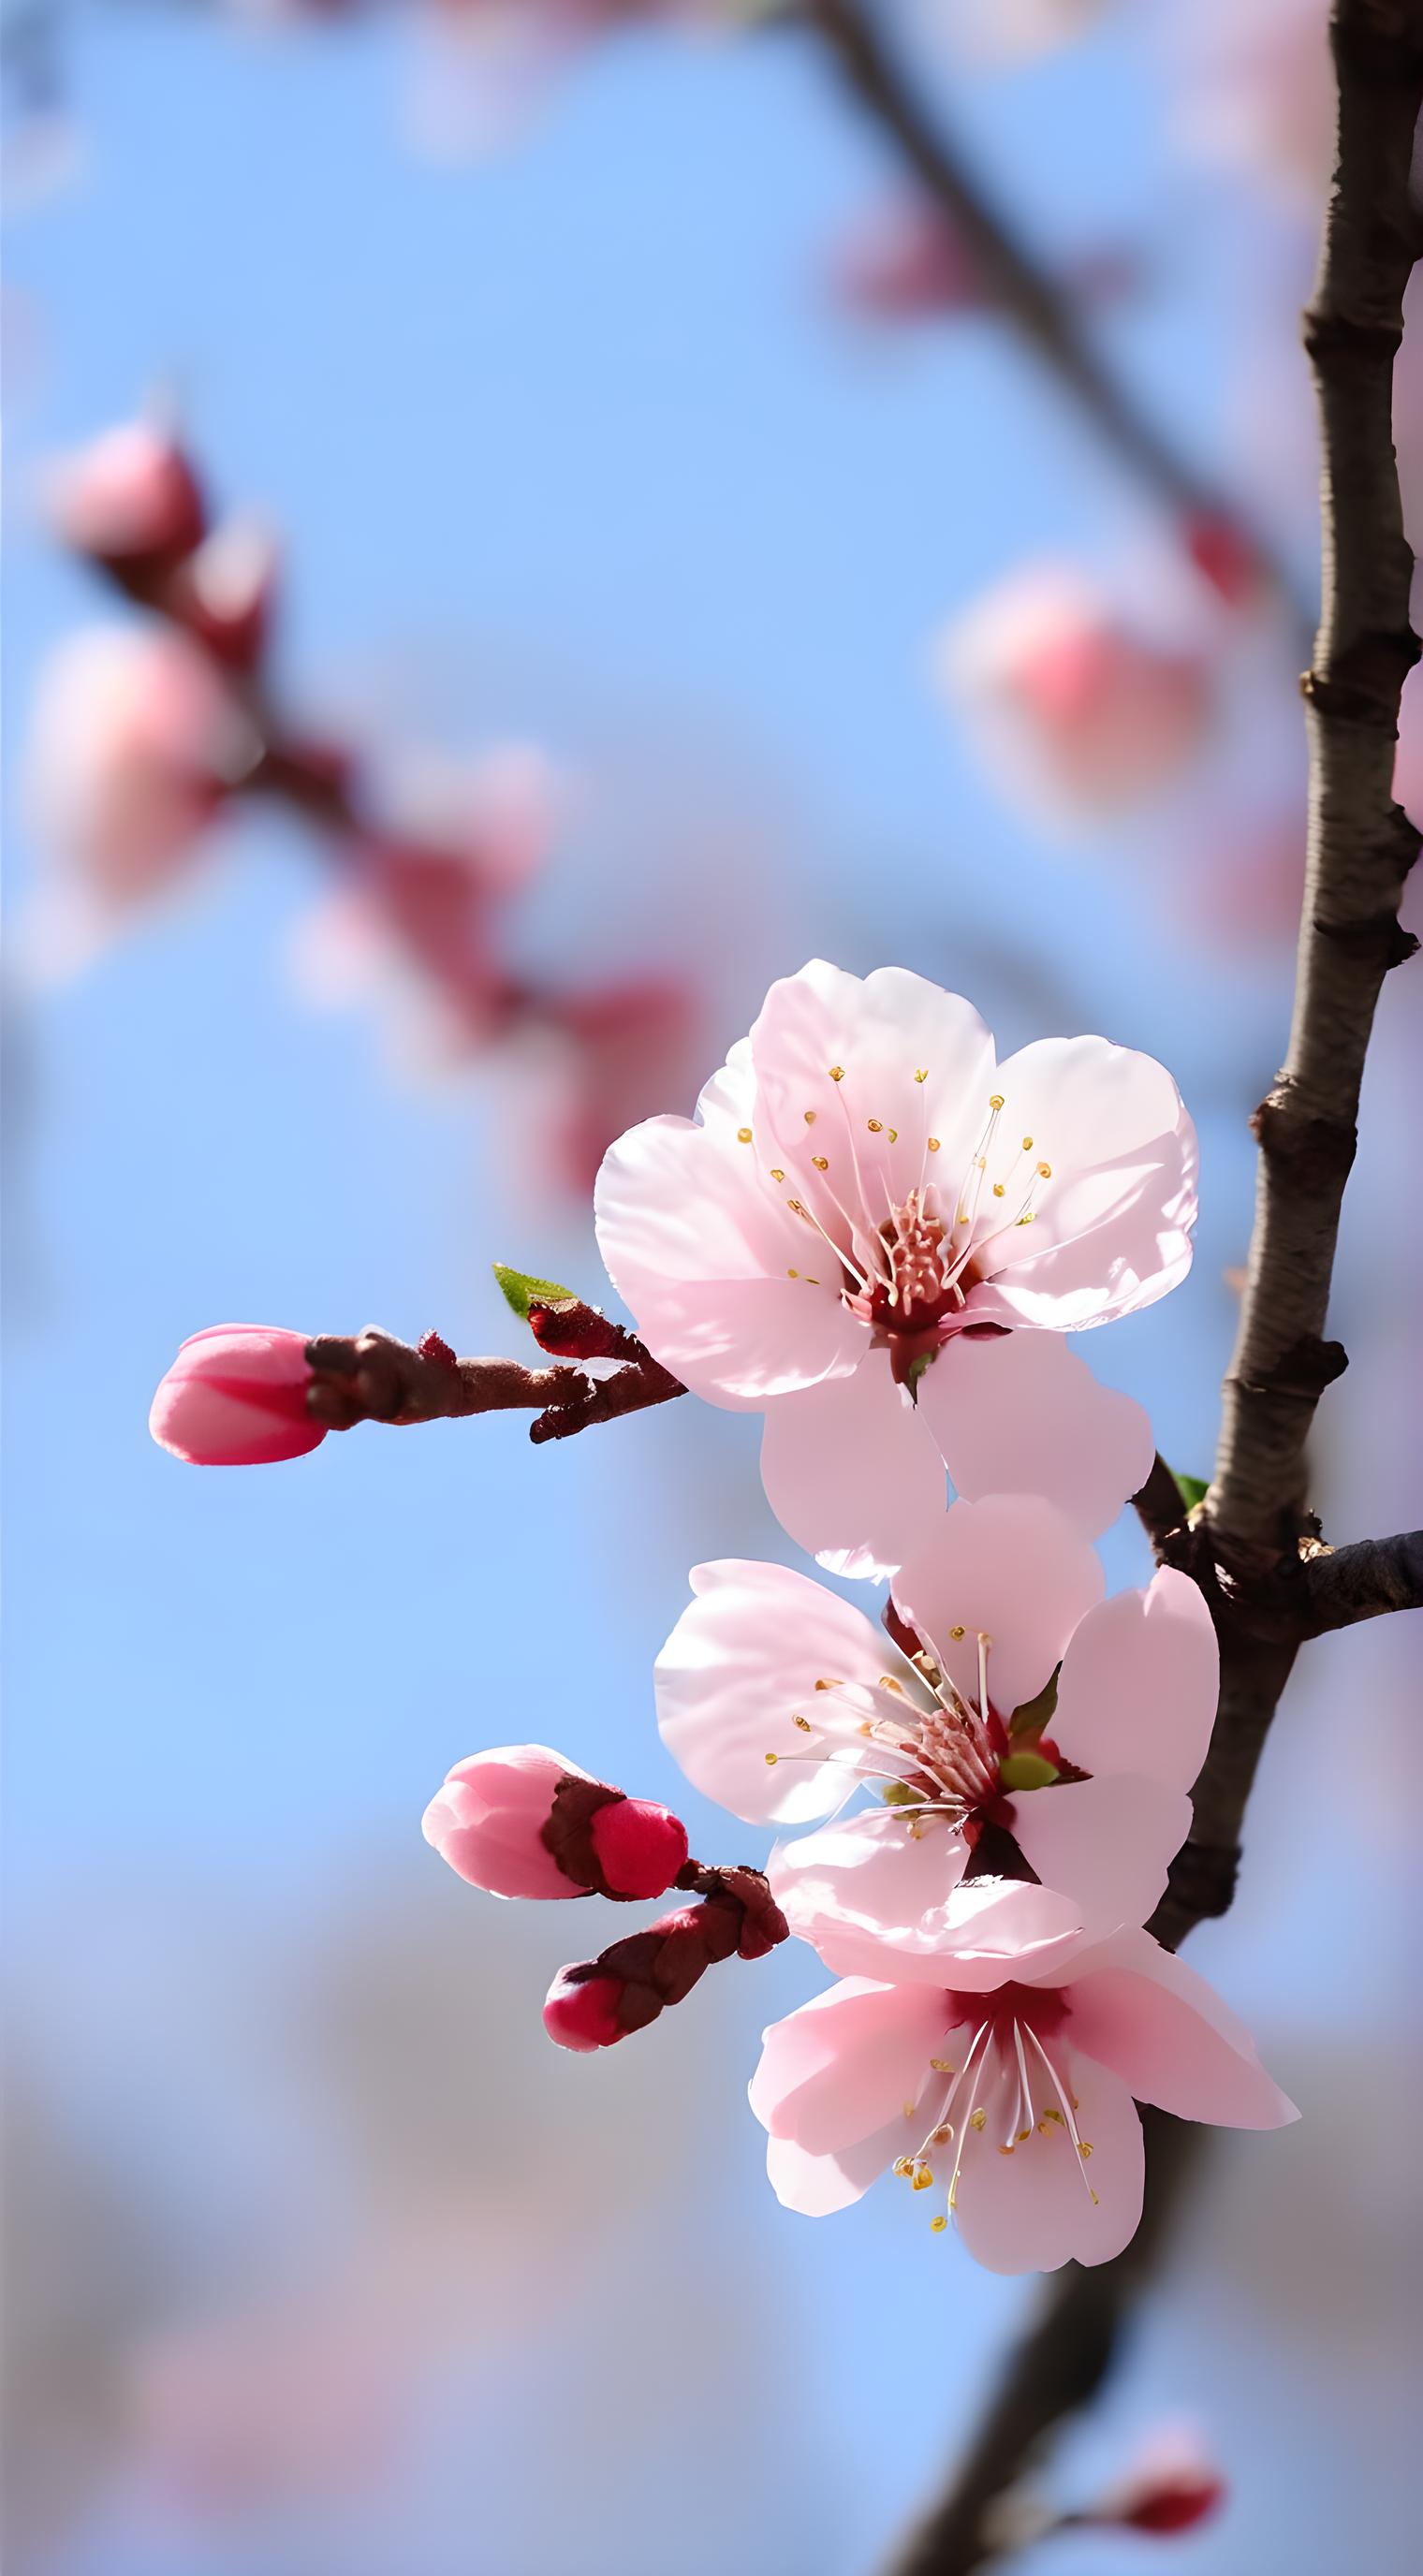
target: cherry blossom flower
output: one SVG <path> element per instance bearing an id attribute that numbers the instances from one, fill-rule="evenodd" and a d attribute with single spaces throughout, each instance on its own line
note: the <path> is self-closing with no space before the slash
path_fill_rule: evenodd
<path id="1" fill-rule="evenodd" d="M 1038 1497 L 1002 1496 L 955 1504 L 895 1581 L 887 1620 L 898 1646 L 858 1610 L 800 1574 L 772 1565 L 725 1560 L 693 1570 L 694 1599 L 670 1636 L 655 1671 L 663 1739 L 696 1787 L 748 1821 L 796 1825 L 836 1815 L 862 1787 L 884 1801 L 778 1847 L 769 1868 L 773 1891 L 790 1925 L 839 1973 L 943 1981 L 951 1953 L 982 1961 L 961 1983 L 990 1982 L 1015 1946 L 1032 1943 L 1043 1956 L 1145 1919 L 1164 1890 L 1169 1863 L 1190 1830 L 1189 1789 L 1206 1754 L 1218 1695 L 1218 1644 L 1201 1592 L 1184 1574 L 1164 1568 L 1147 1587 L 1104 1599 L 1101 1561 L 1071 1522 Z"/>
<path id="2" fill-rule="evenodd" d="M 965 714 L 996 777 L 1045 819 L 1063 824 L 1101 820 L 1139 805 L 1176 778 L 1205 743 L 1215 705 L 1205 599 L 1193 601 L 1182 585 L 1142 586 L 1140 597 L 1115 597 L 1107 587 L 1066 566 L 1035 564 L 1017 571 L 958 613 L 943 630 L 935 650 L 935 670 L 945 697 Z"/>
<path id="3" fill-rule="evenodd" d="M 425 1838 L 466 1881 L 504 1898 L 571 1898 L 594 1892 L 622 1900 L 659 1897 L 672 1885 L 688 1858 L 687 1830 L 664 1805 L 628 1796 L 598 1781 L 566 1757 L 540 1744 L 487 1749 L 456 1764 L 423 1815 Z"/>
<path id="4" fill-rule="evenodd" d="M 186 1340 L 155 1393 L 148 1425 L 154 1440 L 186 1463 L 205 1465 L 271 1464 L 308 1453 L 326 1437 L 325 1426 L 309 1418 L 305 1398 L 311 1375 L 303 1335 L 290 1329 L 246 1324 L 210 1326 Z"/>
<path id="5" fill-rule="evenodd" d="M 658 1117 L 628 1132 L 605 1157 L 594 1197 L 605 1265 L 653 1354 L 709 1402 L 766 1414 L 760 1467 L 769 1501 L 787 1532 L 837 1571 L 864 1575 L 901 1565 L 941 1510 L 946 1469 L 961 1494 L 1039 1491 L 1096 1534 L 1146 1478 L 1154 1448 L 1147 1418 L 1129 1398 L 1101 1389 L 1061 1336 L 1150 1304 L 1186 1274 L 1195 1206 L 1195 1135 L 1172 1079 L 1154 1060 L 1093 1037 L 1037 1041 L 998 1066 L 991 1036 L 969 1003 L 914 974 L 890 967 L 860 979 L 818 960 L 772 987 L 756 1025 L 702 1091 L 696 1120 Z"/>
<path id="6" fill-rule="evenodd" d="M 884 2169 L 945 2200 L 930 2223 L 941 2234 L 952 2216 L 968 2251 L 987 2268 L 1009 2274 L 1108 2261 L 1130 2241 L 1142 2212 L 1143 2140 L 1135 2102 L 1152 2103 L 1179 2117 L 1240 2128 L 1278 2128 L 1299 2115 L 1261 2066 L 1248 2033 L 1205 1981 L 1141 1930 L 1130 1930 L 1039 1974 L 1021 1970 L 991 1992 L 849 1977 L 767 2030 L 749 2099 L 769 2135 L 768 2172 L 783 2204 L 814 2216 L 854 2202 Z"/>

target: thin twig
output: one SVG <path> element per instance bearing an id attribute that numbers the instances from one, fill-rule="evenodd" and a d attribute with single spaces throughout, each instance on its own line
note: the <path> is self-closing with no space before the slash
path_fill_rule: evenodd
<path id="1" fill-rule="evenodd" d="M 1186 1529 L 1171 1531 L 1159 1464 L 1137 1504 L 1154 1542 L 1199 1580 L 1220 1633 L 1223 1685 L 1209 1756 L 1194 1794 L 1194 1826 L 1150 1929 L 1170 1947 L 1232 1900 L 1245 1810 L 1265 1737 L 1304 1636 L 1418 1599 L 1420 1541 L 1410 1537 L 1327 1552 L 1306 1510 L 1305 1447 L 1319 1395 L 1345 1362 L 1324 1331 L 1341 1201 L 1353 1151 L 1362 1070 L 1383 975 L 1411 952 L 1396 912 L 1419 839 L 1391 798 L 1401 684 L 1419 651 L 1407 618 L 1412 561 L 1404 540 L 1391 430 L 1392 362 L 1401 337 L 1403 293 L 1423 243 L 1408 183 L 1414 135 L 1423 101 L 1423 13 L 1416 0 L 1334 0 L 1329 29 L 1339 88 L 1337 160 L 1315 293 L 1305 324 L 1323 428 L 1324 598 L 1313 666 L 1305 681 L 1310 759 L 1309 852 L 1292 1031 L 1284 1073 L 1255 1122 L 1261 1150 L 1255 1225 L 1214 1484 Z M 1014 2546 L 1001 2507 L 1055 2425 L 1087 2403 L 1104 2378 L 1135 2298 L 1156 2267 L 1155 2235 L 1097 2271 L 1058 2276 L 940 2504 L 896 2563 L 895 2576 L 972 2576 Z M 819 21 L 863 35 L 860 13 L 841 0 L 820 0 Z M 1182 2167 L 1166 2176 L 1167 2205 L 1180 2198 Z"/>
<path id="2" fill-rule="evenodd" d="M 1297 595 L 1290 572 L 1261 531 L 1248 525 L 1239 504 L 1209 484 L 1102 358 L 1084 329 L 1076 301 L 1028 247 L 971 166 L 938 105 L 931 117 L 896 57 L 880 11 L 867 0 L 803 0 L 788 16 L 810 28 L 826 46 L 857 103 L 884 134 L 966 250 L 990 299 L 1078 404 L 1108 447 L 1193 535 L 1212 536 L 1243 574 L 1260 576 L 1289 605 L 1304 636 L 1311 619 Z"/>
<path id="3" fill-rule="evenodd" d="M 624 1363 L 609 1376 L 594 1378 L 575 1364 L 536 1368 L 505 1357 L 459 1358 L 437 1334 L 427 1334 L 416 1347 L 373 1327 L 355 1337 L 321 1335 L 306 1343 L 306 1357 L 312 1372 L 306 1399 L 308 1413 L 330 1430 L 348 1430 L 365 1421 L 397 1427 L 521 1408 L 536 1413 L 528 1436 L 538 1446 L 666 1402 L 686 1390 L 632 1335 L 577 1300 L 555 1309 L 564 1333 L 574 1338 L 579 1319 L 586 1319 L 581 1355 L 592 1358 L 617 1355 Z"/>

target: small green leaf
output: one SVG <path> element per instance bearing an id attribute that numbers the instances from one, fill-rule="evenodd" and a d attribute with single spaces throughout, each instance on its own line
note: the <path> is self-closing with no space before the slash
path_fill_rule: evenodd
<path id="1" fill-rule="evenodd" d="M 531 1306 L 564 1304 L 576 1298 L 576 1291 L 497 1262 L 492 1265 L 496 1280 L 507 1303 L 520 1320 L 527 1321 Z"/>
<path id="2" fill-rule="evenodd" d="M 1047 1728 L 1056 1710 L 1061 1663 L 1059 1663 L 1042 1690 L 1034 1698 L 1019 1705 L 1013 1712 L 1009 1722 L 1009 1734 L 1013 1739 L 1039 1737 Z"/>
<path id="3" fill-rule="evenodd" d="M 908 1364 L 904 1381 L 908 1388 L 913 1402 L 917 1404 L 917 1392 L 919 1383 L 938 1353 L 931 1350 L 918 1354 Z"/>
<path id="4" fill-rule="evenodd" d="M 1188 1511 L 1195 1509 L 1204 1499 L 1209 1489 L 1208 1481 L 1172 1470 L 1172 1475 L 1186 1505 Z"/>
<path id="5" fill-rule="evenodd" d="M 1060 1777 L 1057 1767 L 1038 1752 L 1024 1750 L 1010 1752 L 1001 1759 L 999 1768 L 1003 1788 L 1008 1791 L 1031 1791 L 1051 1785 Z"/>
<path id="6" fill-rule="evenodd" d="M 892 1780 L 882 1790 L 883 1803 L 890 1806 L 920 1803 L 920 1795 L 908 1781 Z"/>

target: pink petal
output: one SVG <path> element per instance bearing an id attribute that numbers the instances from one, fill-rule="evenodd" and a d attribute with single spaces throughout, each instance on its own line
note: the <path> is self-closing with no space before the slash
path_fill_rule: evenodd
<path id="1" fill-rule="evenodd" d="M 806 1254 L 807 1228 L 788 1211 L 757 1144 L 740 1142 L 740 1130 L 754 1123 L 750 1069 L 743 1042 L 725 1069 L 706 1086 L 699 1104 L 702 1123 L 661 1116 L 632 1129 L 608 1150 L 594 1191 L 599 1248 L 610 1276 L 656 1356 L 707 1399 L 731 1407 L 757 1408 L 771 1395 L 815 1384 L 829 1374 L 851 1368 L 868 1332 L 843 1306 L 839 1274 Z"/>
<path id="2" fill-rule="evenodd" d="M 1300 2116 L 1297 2110 L 1260 2065 L 1251 2036 L 1207 1982 L 1141 1930 L 1121 1935 L 1109 1946 L 1106 1963 L 1069 1983 L 1073 2043 L 1118 2075 L 1136 2097 L 1183 2118 L 1255 2130 L 1276 2128 Z"/>
<path id="3" fill-rule="evenodd" d="M 1056 2269 L 1070 2259 L 1094 2266 L 1118 2254 L 1135 2233 L 1142 2207 L 1144 2156 L 1140 2119 L 1126 2088 L 1088 2058 L 1058 2044 L 1053 2061 L 1077 2100 L 1078 2134 L 1093 2150 L 1090 2160 L 1080 2159 L 1065 2125 L 1042 2121 L 1043 2104 L 1056 2098 L 1030 2045 L 1027 2052 L 1040 2126 L 1008 2156 L 999 2151 L 1011 2131 L 1015 2088 L 1006 2076 L 999 2082 L 983 2132 L 967 2137 L 957 2193 L 957 2229 L 968 2252 L 984 2267 L 1006 2275 Z"/>
<path id="4" fill-rule="evenodd" d="M 768 1867 L 772 1889 L 794 1933 L 812 1943 L 828 1965 L 843 1976 L 885 1977 L 976 1990 L 1039 1971 L 1080 1944 L 1080 1912 L 1068 1899 L 1045 1887 L 987 1878 L 961 1883 L 967 1855 L 961 1835 L 932 1823 L 916 1838 L 893 1810 L 858 1816 L 777 1848 Z"/>
<path id="5" fill-rule="evenodd" d="M 1196 1134 L 1171 1076 L 1150 1057 L 1089 1037 L 1038 1041 L 1000 1066 L 996 1082 L 1005 1099 L 1004 1131 L 1021 1126 L 1052 1173 L 1035 1197 L 1032 1227 L 1006 1231 L 996 1244 L 993 1285 L 1006 1317 L 1063 1330 L 1103 1321 L 1153 1302 L 1183 1278 L 1192 1260 L 1190 1229 L 1196 1217 Z"/>
<path id="6" fill-rule="evenodd" d="M 920 2093 L 945 2025 L 941 1998 L 920 1986 L 889 1985 L 851 1978 L 836 1985 L 764 2032 L 762 2057 L 748 2091 L 753 2112 L 773 2137 L 790 2139 L 814 2155 L 835 2153 L 869 2136 Z"/>
<path id="7" fill-rule="evenodd" d="M 1131 1770 L 1188 1790 L 1204 1763 L 1215 1715 L 1219 1688 L 1219 1652 L 1213 1623 L 1199 1588 L 1182 1572 L 1163 1568 L 1148 1587 L 1113 1596 L 1085 1618 L 1066 1651 L 1050 1733 L 1070 1762 L 1093 1772 Z"/>
<path id="8" fill-rule="evenodd" d="M 977 1633 L 992 1637 L 987 1673 L 992 1702 L 1003 1716 L 1044 1688 L 1080 1621 L 1101 1601 L 1104 1579 L 1101 1563 L 1079 1526 L 1046 1501 L 1030 1493 L 1004 1492 L 976 1501 L 956 1501 L 931 1529 L 892 1581 L 894 1601 L 916 1625 L 962 1693 L 976 1706 L 978 1698 Z"/>
<path id="9" fill-rule="evenodd" d="M 790 2140 L 768 2139 L 767 2174 L 781 2204 L 810 2217 L 830 2214 L 854 2203 L 899 2154 L 905 2123 L 897 2119 L 871 2136 L 835 2154 L 813 2155 Z"/>
<path id="10" fill-rule="evenodd" d="M 768 1502 L 786 1532 L 836 1574 L 875 1578 L 896 1566 L 921 1540 L 925 1524 L 940 1516 L 945 1502 L 944 1470 L 933 1441 L 905 1393 L 893 1384 L 886 1354 L 872 1351 L 851 1377 L 838 1377 L 801 1394 L 783 1398 L 767 1407 L 761 1454 L 761 1475 Z"/>
<path id="11" fill-rule="evenodd" d="M 957 1492 L 969 1498 L 1003 1492 L 1034 1492 L 1058 1504 L 1091 1538 L 1103 1532 L 1144 1482 L 1154 1457 L 1154 1439 L 1147 1413 L 1129 1397 L 1101 1386 L 1057 1333 L 1016 1330 L 986 1339 L 958 1334 L 919 1380 L 919 1412 L 929 1421 Z"/>
<path id="12" fill-rule="evenodd" d="M 833 1234 L 840 1211 L 874 1228 L 923 1181 L 928 1135 L 940 1138 L 942 1166 L 957 1176 L 971 1153 L 994 1088 L 994 1051 L 990 1035 L 969 1003 L 906 969 L 882 968 L 863 980 L 815 959 L 796 975 L 772 985 L 750 1037 L 759 1103 L 796 1191 Z M 828 1160 L 821 1175 L 810 1157 L 817 1151 Z"/>
<path id="13" fill-rule="evenodd" d="M 657 1660 L 655 1680 L 659 1725 L 665 1742 L 692 1783 L 736 1815 L 753 1822 L 800 1823 L 828 1813 L 844 1799 L 850 1784 L 843 1767 L 806 1758 L 810 1740 L 792 1724 L 797 1713 L 818 1714 L 817 1683 L 825 1678 L 859 1687 L 865 1716 L 878 1711 L 877 1682 L 903 1661 L 884 1635 L 859 1612 L 807 1577 L 775 1565 L 732 1560 L 697 1567 L 690 1577 L 696 1597 L 681 1617 Z M 768 1766 L 771 1750 L 782 1758 Z"/>
<path id="14" fill-rule="evenodd" d="M 1078 1783 L 1063 1783 L 1014 1795 L 1011 1832 L 1038 1879 L 1075 1902 L 1087 1939 L 1099 1940 L 1123 1924 L 1137 1926 L 1149 1915 L 1165 1890 L 1169 1864 L 1190 1831 L 1192 1810 L 1189 1796 L 1156 1780 L 1127 1773 L 1111 1773 Z"/>

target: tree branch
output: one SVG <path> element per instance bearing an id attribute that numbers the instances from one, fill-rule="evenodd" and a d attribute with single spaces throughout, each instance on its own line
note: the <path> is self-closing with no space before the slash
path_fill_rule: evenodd
<path id="1" fill-rule="evenodd" d="M 1383 975 L 1412 951 L 1396 912 L 1419 839 L 1391 798 L 1400 688 L 1419 651 L 1407 619 L 1412 560 L 1404 539 L 1392 437 L 1392 373 L 1408 276 L 1423 244 L 1409 184 L 1414 135 L 1423 101 L 1423 13 L 1416 0 L 1334 0 L 1329 28 L 1339 90 L 1336 165 L 1314 298 L 1304 321 L 1323 430 L 1324 597 L 1313 666 L 1305 681 L 1310 763 L 1309 849 L 1293 1022 L 1284 1072 L 1254 1121 L 1260 1150 L 1256 1213 L 1237 1347 L 1226 1382 L 1216 1478 L 1196 1519 L 1174 1530 L 1160 1460 L 1136 1504 L 1156 1548 L 1199 1581 L 1221 1636 L 1221 1697 L 1208 1757 L 1194 1793 L 1194 1825 L 1150 1929 L 1173 1949 L 1205 1916 L 1226 1912 L 1233 1896 L 1243 1818 L 1265 1739 L 1303 1637 L 1421 1599 L 1423 1542 L 1417 1535 L 1328 1552 L 1306 1511 L 1305 1446 L 1319 1396 L 1346 1361 L 1324 1333 L 1341 1201 L 1354 1150 L 1362 1070 Z M 1155 2225 L 1110 2266 L 1057 2276 L 944 2500 L 897 2563 L 894 2576 L 971 2576 L 1014 2545 L 1001 2506 L 1056 2424 L 1089 2400 L 1104 2378 L 1132 2303 L 1153 2272 L 1162 2236 Z M 876 54 L 848 0 L 822 0 L 812 14 L 843 48 L 856 84 L 876 86 Z M 1148 2170 L 1152 2207 L 1178 2202 L 1186 2169 L 1168 2153 L 1167 2174 Z M 1160 2168 L 1164 2140 L 1156 2127 L 1148 2168 Z"/>
<path id="2" fill-rule="evenodd" d="M 1317 1554 L 1302 1570 L 1309 1635 L 1316 1636 L 1396 1610 L 1423 1608 L 1423 1531 L 1414 1531 L 1375 1541 L 1365 1541 Z"/>
<path id="3" fill-rule="evenodd" d="M 885 135 L 967 252 L 993 302 L 1077 403 L 1109 448 L 1194 536 L 1210 536 L 1241 574 L 1265 578 L 1308 634 L 1311 619 L 1295 594 L 1290 574 L 1261 532 L 1248 526 L 1238 505 L 1206 481 L 1100 357 L 1083 328 L 1074 299 L 1031 252 L 970 167 L 939 111 L 931 118 L 896 60 L 878 12 L 867 0 L 803 0 L 794 15 L 821 38 L 856 102 Z"/>
<path id="4" fill-rule="evenodd" d="M 668 1401 L 686 1390 L 632 1335 L 578 1300 L 554 1310 L 570 1335 L 583 1323 L 581 1357 L 621 1356 L 624 1364 L 608 1376 L 594 1378 L 576 1364 L 534 1368 L 513 1359 L 494 1357 L 458 1358 L 438 1334 L 428 1334 L 414 1347 L 373 1327 L 356 1337 L 318 1336 L 306 1343 L 306 1358 L 313 1373 L 306 1397 L 308 1412 L 328 1429 L 345 1431 L 366 1420 L 397 1427 L 513 1409 L 534 1411 L 529 1438 L 538 1446 Z"/>
<path id="5" fill-rule="evenodd" d="M 1166 1561 L 1170 1543 L 1186 1523 L 1188 1507 L 1172 1469 L 1158 1452 L 1146 1483 L 1130 1500 L 1159 1561 Z"/>

